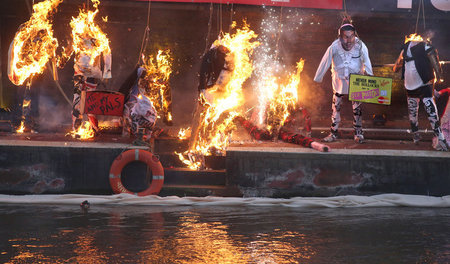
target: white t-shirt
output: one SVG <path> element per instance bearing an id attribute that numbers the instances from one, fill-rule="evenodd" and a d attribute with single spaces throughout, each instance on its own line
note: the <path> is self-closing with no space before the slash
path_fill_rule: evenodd
<path id="1" fill-rule="evenodd" d="M 406 61 L 405 64 L 404 82 L 406 90 L 414 90 L 422 86 L 426 85 L 421 78 L 416 68 L 414 60 L 410 60 L 412 61 Z M 412 41 L 408 46 L 407 51 L 407 57 L 412 57 L 412 54 L 410 48 L 415 46 L 421 42 L 416 41 Z M 425 50 L 426 50 L 432 47 L 431 46 L 427 44 L 425 44 Z M 426 83 L 431 85 L 431 82 Z"/>
<path id="2" fill-rule="evenodd" d="M 341 94 L 349 94 L 349 76 L 351 73 L 358 74 L 364 74 L 365 71 L 369 75 L 373 75 L 372 67 L 367 47 L 363 42 L 356 38 L 355 44 L 351 50 L 347 51 L 343 48 L 339 39 L 336 40 L 329 46 L 322 59 L 314 77 L 314 81 L 321 82 L 325 74 L 331 66 L 332 78 L 332 85 L 334 92 Z"/>

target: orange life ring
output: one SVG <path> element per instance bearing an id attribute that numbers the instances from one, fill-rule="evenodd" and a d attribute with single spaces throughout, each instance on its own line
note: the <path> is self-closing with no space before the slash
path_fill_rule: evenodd
<path id="1" fill-rule="evenodd" d="M 109 180 L 114 193 L 126 193 L 133 194 L 139 196 L 155 195 L 159 193 L 163 185 L 164 179 L 164 170 L 158 158 L 148 151 L 140 149 L 132 149 L 126 151 L 122 153 L 116 158 L 112 164 L 110 169 Z M 150 185 L 146 190 L 136 193 L 137 192 L 132 192 L 125 188 L 121 181 L 121 173 L 125 165 L 133 161 L 140 161 L 145 163 L 151 168 L 153 176 L 152 177 L 152 181 Z"/>

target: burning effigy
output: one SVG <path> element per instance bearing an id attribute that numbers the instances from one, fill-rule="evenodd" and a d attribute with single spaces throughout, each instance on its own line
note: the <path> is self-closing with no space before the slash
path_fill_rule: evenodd
<path id="1" fill-rule="evenodd" d="M 43 73 L 49 61 L 56 56 L 56 50 L 58 46 L 58 41 L 53 35 L 51 16 L 55 12 L 57 7 L 63 0 L 46 0 L 33 5 L 33 11 L 29 20 L 20 26 L 10 46 L 9 51 L 8 76 L 11 82 L 18 86 L 23 85 L 26 81 L 26 87 L 22 107 L 22 118 L 21 125 L 17 132 L 22 133 L 25 129 L 30 131 L 31 121 L 29 115 L 31 104 L 31 98 L 30 91 L 33 76 Z"/>
<path id="2" fill-rule="evenodd" d="M 140 93 L 150 98 L 156 110 L 161 117 L 164 123 L 168 125 L 172 125 L 172 100 L 171 91 L 169 83 L 169 79 L 172 72 L 172 59 L 170 54 L 170 50 L 158 50 L 156 57 L 151 55 L 147 58 L 143 57 L 143 64 L 142 66 L 145 70 L 143 75 L 139 80 Z"/>
<path id="3" fill-rule="evenodd" d="M 141 65 L 136 68 L 122 85 L 119 91 L 125 95 L 125 101 L 123 117 L 123 129 L 122 135 L 126 137 L 132 135 L 140 137 L 145 140 L 152 136 L 156 136 L 156 132 L 162 131 L 155 128 L 156 120 L 162 117 L 163 122 L 168 125 L 172 125 L 172 104 L 171 91 L 169 83 L 169 79 L 172 72 L 172 59 L 170 54 L 170 50 L 159 50 L 156 56 L 151 55 L 142 57 Z"/>
<path id="4" fill-rule="evenodd" d="M 62 68 L 66 62 L 74 53 L 74 94 L 72 110 L 72 135 L 77 137 L 82 133 L 86 133 L 85 129 L 81 126 L 83 118 L 86 94 L 87 91 L 92 91 L 96 90 L 99 84 L 112 77 L 111 70 L 112 59 L 111 56 L 111 50 L 109 46 L 109 39 L 99 26 L 95 20 L 96 16 L 99 11 L 98 7 L 101 2 L 98 0 L 91 0 L 94 10 L 89 10 L 87 7 L 80 10 L 77 17 L 72 17 L 70 24 L 72 29 L 71 36 L 72 44 L 64 48 L 63 54 L 59 57 L 58 64 Z M 87 114 L 89 120 L 90 130 L 87 134 L 92 137 L 99 133 L 98 121 L 95 114 Z M 103 61 L 103 70 L 101 65 Z M 86 138 L 82 136 L 79 138 Z"/>
<path id="5" fill-rule="evenodd" d="M 205 75 L 205 86 L 210 86 L 205 89 L 200 89 L 198 107 L 194 116 L 189 145 L 189 149 L 184 153 L 177 153 L 182 161 L 192 169 L 199 169 L 204 167 L 203 157 L 209 155 L 223 154 L 230 141 L 232 131 L 236 128 L 233 119 L 241 113 L 244 100 L 242 89 L 243 83 L 252 75 L 253 67 L 250 57 L 254 48 L 260 44 L 255 40 L 257 36 L 244 21 L 242 28 L 237 28 L 235 34 L 226 33 L 219 39 L 215 41 L 210 50 L 203 58 L 203 63 L 205 67 L 210 69 L 210 74 Z M 209 55 L 214 53 L 223 55 L 213 55 L 219 57 L 222 62 L 215 74 Z M 213 83 L 207 84 L 212 79 Z"/>
<path id="6" fill-rule="evenodd" d="M 435 101 L 433 92 L 434 88 L 432 84 L 442 81 L 442 70 L 437 52 L 429 40 L 426 41 L 419 35 L 415 33 L 405 37 L 405 43 L 393 68 L 394 73 L 402 67 L 402 79 L 404 79 L 404 86 L 406 90 L 407 96 L 409 119 L 414 143 L 418 145 L 421 138 L 419 128 L 418 110 L 421 101 L 423 102 L 434 136 L 432 147 L 437 150 L 442 151 L 448 151 L 450 146 L 447 141 L 445 135 L 442 130 L 438 114 L 438 110 Z"/>

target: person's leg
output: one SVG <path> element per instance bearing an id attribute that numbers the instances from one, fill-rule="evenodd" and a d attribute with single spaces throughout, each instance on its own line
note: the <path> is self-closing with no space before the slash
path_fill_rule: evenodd
<path id="1" fill-rule="evenodd" d="M 332 114 L 331 118 L 332 122 L 330 129 L 331 130 L 329 135 L 323 139 L 324 141 L 329 142 L 335 141 L 338 136 L 338 130 L 341 119 L 340 114 L 340 110 L 342 102 L 343 95 L 342 95 L 335 93 L 333 95 L 332 110 Z"/>
<path id="2" fill-rule="evenodd" d="M 355 136 L 354 135 L 354 140 L 358 143 L 363 143 L 364 140 L 362 126 L 362 103 L 357 101 L 353 101 L 352 103 L 353 115 L 353 124 Z"/>
<path id="3" fill-rule="evenodd" d="M 424 97 L 422 100 L 425 106 L 425 110 L 426 110 L 431 127 L 438 141 L 436 146 L 434 146 L 435 148 L 439 150 L 443 150 L 447 151 L 448 150 L 447 145 L 447 143 L 441 129 L 437 110 L 434 100 L 432 97 Z"/>
<path id="4" fill-rule="evenodd" d="M 418 131 L 418 115 L 419 105 L 420 99 L 416 97 L 412 97 L 408 96 L 407 98 L 408 104 L 408 111 L 410 124 L 411 128 L 411 131 L 413 135 L 413 139 L 414 143 L 418 143 L 420 139 L 420 135 Z"/>

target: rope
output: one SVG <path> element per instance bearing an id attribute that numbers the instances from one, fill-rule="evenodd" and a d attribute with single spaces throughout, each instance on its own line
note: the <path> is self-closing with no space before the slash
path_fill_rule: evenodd
<path id="1" fill-rule="evenodd" d="M 346 1 L 344 0 L 343 1 L 344 15 L 347 16 L 348 16 L 346 4 Z"/>
<path id="2" fill-rule="evenodd" d="M 415 29 L 415 33 L 417 33 L 418 28 L 418 24 L 420 17 L 420 12 L 422 8 L 422 13 L 423 19 L 424 31 L 426 28 L 425 19 L 424 4 L 423 0 L 420 0 L 419 3 L 418 11 L 417 16 Z"/>
<path id="3" fill-rule="evenodd" d="M 209 46 L 209 42 L 211 31 L 212 24 L 213 8 L 213 4 L 211 1 L 210 7 L 210 11 L 208 25 L 208 29 L 207 36 L 205 42 L 205 49 L 203 54 L 206 54 L 208 50 Z"/>
<path id="4" fill-rule="evenodd" d="M 137 62 L 136 65 L 139 65 L 148 43 L 150 31 L 150 18 L 151 4 L 151 0 L 148 0 L 147 20 L 146 27 L 144 31 L 143 37 L 139 54 L 139 57 Z"/>
<path id="5" fill-rule="evenodd" d="M 233 7 L 233 3 L 231 3 L 230 18 L 229 30 L 228 30 L 230 34 L 231 32 L 233 21 L 233 11 L 234 13 Z"/>
<path id="6" fill-rule="evenodd" d="M 219 7 L 219 12 L 218 16 L 219 22 L 219 36 L 223 31 L 223 18 L 222 14 L 223 16 L 222 7 L 222 1 L 220 0 Z"/>

